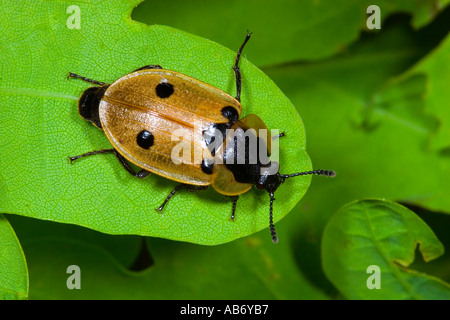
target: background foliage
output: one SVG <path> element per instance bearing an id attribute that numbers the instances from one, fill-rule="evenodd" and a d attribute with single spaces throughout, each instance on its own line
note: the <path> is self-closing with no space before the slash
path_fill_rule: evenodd
<path id="1" fill-rule="evenodd" d="M 1 234 L 0 297 L 5 298 L 75 299 L 79 298 L 160 299 L 381 299 L 449 299 L 449 256 L 443 252 L 449 245 L 450 179 L 450 100 L 448 95 L 450 46 L 448 1 L 278 1 L 276 7 L 270 1 L 146 1 L 133 10 L 132 19 L 151 25 L 165 25 L 184 31 L 158 26 L 147 27 L 127 20 L 135 2 L 111 1 L 80 3 L 79 7 L 90 15 L 82 17 L 82 31 L 68 34 L 65 27 L 67 3 L 31 1 L 20 8 L 1 0 L 1 47 L 0 80 L 0 196 L 1 205 L 21 244 L 4 217 L 0 221 Z M 223 229 L 224 216 L 198 217 L 195 212 L 214 204 L 226 209 L 230 203 L 210 200 L 214 194 L 181 196 L 173 211 L 196 222 L 187 241 L 212 244 L 229 241 L 237 237 L 223 236 L 236 230 L 248 236 L 225 244 L 209 246 L 149 237 L 138 237 L 136 233 L 177 239 L 177 231 L 156 221 L 148 227 L 148 210 L 161 199 L 145 192 L 158 189 L 165 195 L 174 185 L 163 181 L 138 184 L 110 158 L 95 159 L 54 171 L 63 156 L 108 144 L 99 132 L 81 122 L 74 110 L 79 93 L 86 85 L 54 80 L 65 76 L 69 61 L 74 72 L 92 69 L 92 75 L 109 81 L 154 59 L 165 66 L 196 76 L 232 92 L 232 75 L 223 77 L 247 28 L 254 33 L 244 55 L 269 78 L 245 61 L 243 68 L 247 78 L 245 108 L 260 115 L 273 128 L 288 128 L 286 142 L 282 140 L 285 169 L 293 172 L 310 166 L 307 155 L 295 159 L 304 145 L 303 124 L 307 140 L 306 148 L 314 168 L 329 168 L 339 172 L 334 180 L 315 178 L 302 200 L 291 210 L 309 186 L 310 179 L 292 181 L 276 198 L 281 207 L 278 220 L 290 210 L 290 214 L 277 223 L 281 242 L 274 247 L 266 230 L 253 233 L 267 226 L 267 195 L 252 195 L 243 203 L 244 212 L 257 207 L 257 218 L 246 218 L 234 229 Z M 114 204 L 128 203 L 115 211 L 120 215 L 93 214 L 78 207 L 101 209 L 108 201 L 98 203 L 99 196 L 113 192 Z M 67 290 L 65 269 L 74 263 L 82 269 L 82 290 Z M 373 3 L 381 6 L 382 30 L 366 29 L 366 8 Z M 367 266 L 376 264 L 381 267 L 381 290 L 367 290 Z M 43 128 L 60 138 L 67 150 L 45 135 L 35 133 Z M 268 78 L 278 86 L 296 108 L 304 123 L 297 121 L 294 109 Z M 25 12 L 36 19 L 24 20 L 11 12 Z M 120 181 L 123 193 L 108 185 L 111 181 Z M 36 178 L 27 175 L 29 168 L 37 168 Z M 200 51 L 211 60 L 197 59 Z M 116 44 L 134 44 L 129 47 L 112 46 Z M 18 48 L 27 54 L 17 57 Z M 65 202 L 54 200 L 54 193 Z M 272 108 L 260 108 L 269 102 Z M 41 186 L 32 181 L 44 181 Z"/>

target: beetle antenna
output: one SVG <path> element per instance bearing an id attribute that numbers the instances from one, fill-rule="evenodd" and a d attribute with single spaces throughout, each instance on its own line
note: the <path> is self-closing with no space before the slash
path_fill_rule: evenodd
<path id="1" fill-rule="evenodd" d="M 320 175 L 330 177 L 334 177 L 336 176 L 336 172 L 331 170 L 316 170 L 312 171 L 308 171 L 290 174 L 285 175 L 281 174 L 279 175 L 284 179 L 293 177 L 297 176 L 306 175 Z"/>
<path id="2" fill-rule="evenodd" d="M 275 227 L 273 223 L 273 203 L 275 199 L 274 197 L 274 193 L 272 192 L 270 192 L 270 215 L 269 213 L 270 230 L 271 234 L 273 243 L 276 244 L 278 243 L 278 239 Z"/>

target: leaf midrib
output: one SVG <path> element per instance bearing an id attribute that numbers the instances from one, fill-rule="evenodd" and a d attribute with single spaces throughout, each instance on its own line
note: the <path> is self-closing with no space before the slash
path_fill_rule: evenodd
<path id="1" fill-rule="evenodd" d="M 418 300 L 417 296 L 414 290 L 410 284 L 403 278 L 399 269 L 395 267 L 394 263 L 389 259 L 382 246 L 379 242 L 375 236 L 374 230 L 371 222 L 369 216 L 367 206 L 365 203 L 362 203 L 363 207 L 364 214 L 367 222 L 367 227 L 375 247 L 383 259 L 390 268 L 391 274 L 393 274 L 398 282 L 404 289 L 413 299 Z"/>
<path id="2" fill-rule="evenodd" d="M 79 96 L 72 95 L 64 93 L 46 91 L 46 90 L 33 89 L 29 88 L 11 87 L 0 87 L 0 93 L 11 94 L 38 97 L 50 98 L 61 99 L 67 99 L 77 101 L 79 98 Z"/>

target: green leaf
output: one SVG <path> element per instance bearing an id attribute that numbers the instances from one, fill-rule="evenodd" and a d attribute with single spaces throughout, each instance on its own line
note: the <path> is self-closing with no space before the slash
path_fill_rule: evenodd
<path id="1" fill-rule="evenodd" d="M 286 237 L 276 247 L 269 241 L 265 231 L 227 244 L 211 247 L 147 237 L 144 253 L 150 252 L 151 260 L 138 271 L 133 271 L 131 266 L 136 265 L 130 257 L 130 250 L 137 256 L 136 247 L 140 239 L 136 236 L 113 236 L 72 225 L 63 225 L 35 219 L 29 219 L 18 216 L 11 216 L 11 222 L 20 238 L 27 256 L 30 272 L 30 299 L 274 299 L 327 299 L 325 295 L 310 283 L 298 269 L 292 257 L 289 242 Z M 80 269 L 80 290 L 69 290 L 66 286 L 67 278 L 71 275 L 64 272 L 69 265 L 77 265 Z"/>
<path id="2" fill-rule="evenodd" d="M 437 62 L 409 77 L 397 78 L 419 60 L 438 55 L 441 49 L 433 39 L 449 28 L 434 21 L 450 21 L 439 12 L 446 1 L 334 1 L 330 4 L 322 1 L 267 2 L 263 1 L 210 2 L 197 6 L 180 1 L 146 1 L 137 10 L 149 3 L 146 22 L 170 25 L 224 45 L 228 50 L 207 41 L 161 26 L 149 27 L 130 21 L 128 14 L 137 2 L 65 3 L 54 1 L 21 1 L 20 6 L 5 0 L 0 0 L 1 55 L 0 70 L 0 193 L 9 197 L 0 201 L 0 208 L 39 218 L 91 225 L 110 226 L 112 232 L 126 232 L 129 225 L 143 225 L 155 219 L 154 209 L 175 185 L 164 180 L 135 182 L 110 156 L 81 160 L 70 168 L 66 157 L 110 145 L 101 132 L 83 121 L 76 113 L 76 101 L 88 84 L 64 80 L 69 70 L 100 80 L 111 81 L 130 71 L 149 63 L 159 63 L 216 85 L 233 95 L 234 82 L 230 67 L 246 29 L 255 32 L 243 55 L 257 65 L 283 64 L 265 69 L 299 110 L 308 132 L 308 151 L 316 168 L 336 169 L 339 175 L 332 181 L 317 177 L 302 202 L 276 225 L 280 236 L 280 245 L 272 246 L 266 231 L 215 248 L 149 238 L 149 247 L 155 263 L 145 271 L 131 273 L 128 269 L 139 249 L 139 238 L 134 236 L 90 236 L 87 232 L 75 233 L 76 226 L 56 224 L 51 230 L 41 226 L 41 221 L 21 233 L 12 221 L 26 253 L 30 271 L 30 298 L 233 298 L 253 299 L 258 298 L 306 299 L 325 298 L 322 289 L 332 296 L 334 290 L 321 272 L 320 245 L 322 230 L 330 215 L 346 202 L 365 197 L 385 197 L 448 212 L 448 149 L 430 153 L 427 146 L 446 114 L 434 113 L 424 99 L 434 96 L 440 112 L 447 109 L 438 96 L 445 97 L 446 79 Z M 183 205 L 210 207 L 242 235 L 240 218 L 259 215 L 267 226 L 268 200 L 264 193 L 248 206 L 239 201 L 236 224 L 229 222 L 231 203 L 212 192 L 195 194 L 181 193 L 168 206 L 163 218 L 177 217 Z M 252 68 L 244 59 L 244 111 L 257 113 L 267 122 L 280 120 L 282 130 L 289 126 L 288 136 L 281 141 L 282 155 L 298 147 L 290 138 L 303 142 L 303 137 L 295 136 L 295 112 L 283 119 L 283 110 L 274 105 L 256 104 L 269 99 L 272 91 L 254 91 L 265 77 L 248 78 Z M 275 209 L 276 219 L 280 218 L 287 198 L 294 204 L 305 190 L 289 180 L 276 195 Z M 366 6 L 376 3 L 381 7 L 382 29 L 360 35 L 359 30 L 365 30 Z M 67 290 L 65 267 L 82 262 L 82 291 Z M 206 220 L 193 227 L 192 232 L 226 237 L 227 229 L 217 229 L 217 219 Z M 81 30 L 66 30 L 67 6 L 77 4 L 81 9 Z M 309 168 L 287 154 L 288 161 L 281 164 L 283 174 Z M 185 218 L 189 227 L 202 216 L 194 208 Z M 166 234 L 179 232 L 170 228 L 176 224 L 161 224 L 159 217 L 149 228 L 167 227 Z M 448 264 L 439 259 L 443 276 L 449 282 Z M 402 15 L 388 16 L 399 11 L 412 15 L 412 21 Z M 103 202 L 111 202 L 110 211 L 102 210 Z M 418 35 L 424 28 L 430 31 L 426 37 Z M 424 27 L 415 32 L 403 26 Z M 404 28 L 392 29 L 399 20 Z M 300 59 L 316 62 L 291 63 Z"/>
<path id="3" fill-rule="evenodd" d="M 320 241 L 323 230 L 331 214 L 347 203 L 361 198 L 385 198 L 443 213 L 449 213 L 450 171 L 449 153 L 428 148 L 430 137 L 435 131 L 440 120 L 428 112 L 425 100 L 430 77 L 419 72 L 410 78 L 401 77 L 419 62 L 433 56 L 444 46 L 446 30 L 441 28 L 442 23 L 449 21 L 450 11 L 448 7 L 430 25 L 418 30 L 412 30 L 409 26 L 409 18 L 401 15 L 392 18 L 388 26 L 383 27 L 378 33 L 364 33 L 358 42 L 353 44 L 346 53 L 318 62 L 304 62 L 265 70 L 288 96 L 297 108 L 304 121 L 308 139 L 307 149 L 315 168 L 336 169 L 337 177 L 332 181 L 315 177 L 308 191 L 302 200 L 283 221 L 282 227 L 290 229 L 296 238 L 295 256 L 304 273 L 316 284 L 328 288 L 331 295 L 333 290 L 320 269 Z M 434 86 L 444 87 L 448 84 L 444 77 L 433 76 Z M 305 254 L 310 258 L 306 262 L 303 258 Z M 450 281 L 448 274 L 445 281 Z"/>
<path id="4" fill-rule="evenodd" d="M 324 231 L 322 242 L 322 258 L 323 268 L 327 276 L 344 296 L 350 299 L 450 299 L 450 286 L 439 279 L 407 268 L 413 262 L 417 246 L 424 260 L 429 261 L 435 259 L 444 253 L 444 248 L 428 226 L 410 210 L 393 202 L 380 200 L 361 200 L 346 205 L 331 218 Z M 370 266 L 378 266 L 378 280 L 374 279 L 375 275 Z M 371 284 L 376 285 L 380 287 L 370 288 Z"/>
<path id="5" fill-rule="evenodd" d="M 427 37 L 437 27 L 433 24 L 426 30 L 412 31 L 400 21 L 376 35 L 366 35 L 344 55 L 340 55 L 320 63 L 302 64 L 267 71 L 289 96 L 296 106 L 305 123 L 308 134 L 308 150 L 315 168 L 331 168 L 339 174 L 332 184 L 315 178 L 314 186 L 295 211 L 300 212 L 306 208 L 311 214 L 303 216 L 311 222 L 322 224 L 327 221 L 328 212 L 333 212 L 349 201 L 367 197 L 380 197 L 409 203 L 436 211 L 450 212 L 450 199 L 444 195 L 450 192 L 448 181 L 450 174 L 448 156 L 427 147 L 430 137 L 436 129 L 439 119 L 429 114 L 424 99 L 429 80 L 422 73 L 408 79 L 399 77 L 419 61 L 427 58 L 434 41 L 444 47 L 439 38 L 435 39 Z M 445 78 L 438 82 L 440 86 L 445 86 Z M 437 19 L 448 19 L 448 14 Z"/>
<path id="6" fill-rule="evenodd" d="M 162 215 L 154 212 L 177 183 L 153 175 L 142 181 L 130 176 L 112 155 L 97 156 L 81 160 L 71 166 L 67 157 L 98 149 L 111 147 L 103 133 L 77 115 L 77 99 L 89 85 L 81 81 L 65 79 L 72 72 L 101 81 L 110 82 L 144 65 L 156 64 L 194 77 L 234 95 L 235 79 L 231 68 L 235 57 L 235 50 L 243 40 L 244 32 L 236 35 L 236 46 L 230 50 L 208 40 L 168 27 L 146 25 L 132 21 L 129 16 L 136 1 L 127 2 L 116 0 L 88 3 L 84 1 L 74 1 L 69 4 L 80 8 L 81 29 L 69 29 L 66 21 L 73 16 L 66 12 L 69 5 L 63 2 L 29 0 L 20 4 L 4 2 L 0 15 L 1 26 L 0 113 L 0 167 L 1 185 L 0 211 L 37 218 L 80 225 L 108 233 L 146 235 L 212 245 L 226 242 L 251 234 L 268 226 L 269 196 L 263 191 L 249 192 L 242 196 L 237 206 L 236 221 L 230 221 L 232 201 L 210 190 L 197 194 L 182 192 L 172 199 Z M 310 170 L 311 164 L 305 149 L 305 135 L 302 122 L 292 104 L 270 79 L 244 59 L 241 66 L 243 77 L 242 101 L 244 114 L 257 113 L 270 128 L 283 130 L 287 135 L 280 149 L 281 171 L 287 173 Z M 275 222 L 286 215 L 303 196 L 310 182 L 310 177 L 288 180 L 277 192 L 274 210 Z M 23 19 L 24 9 L 32 19 Z"/>
<path id="7" fill-rule="evenodd" d="M 246 55 L 258 66 L 276 65 L 301 60 L 319 60 L 344 51 L 349 44 L 357 39 L 361 30 L 367 30 L 366 21 L 369 16 L 366 12 L 369 6 L 375 4 L 380 7 L 380 18 L 383 23 L 390 14 L 399 11 L 412 13 L 414 27 L 420 27 L 426 24 L 436 16 L 447 1 L 427 0 L 423 1 L 387 0 L 382 1 L 360 0 L 355 1 L 341 0 L 327 1 L 305 0 L 279 0 L 275 3 L 269 0 L 245 0 L 212 1 L 194 0 L 189 1 L 177 0 L 168 1 L 162 0 L 144 1 L 133 12 L 132 19 L 150 24 L 169 25 L 218 42 L 230 47 L 236 46 L 236 36 L 246 30 L 253 31 L 252 46 L 246 49 Z M 228 32 L 223 32 L 225 27 Z"/>
<path id="8" fill-rule="evenodd" d="M 24 254 L 14 231 L 4 215 L 0 214 L 0 294 L 0 300 L 11 299 L 26 299 L 28 296 L 28 272 Z"/>
<path id="9" fill-rule="evenodd" d="M 431 148 L 436 150 L 450 148 L 450 114 L 448 111 L 450 104 L 450 95 L 447 84 L 450 83 L 450 67 L 447 62 L 450 56 L 450 37 L 447 37 L 440 46 L 431 53 L 427 58 L 423 60 L 403 77 L 407 79 L 421 75 L 427 78 L 427 86 L 424 99 L 428 113 L 435 116 L 439 121 L 439 127 L 437 131 L 432 133 Z"/>

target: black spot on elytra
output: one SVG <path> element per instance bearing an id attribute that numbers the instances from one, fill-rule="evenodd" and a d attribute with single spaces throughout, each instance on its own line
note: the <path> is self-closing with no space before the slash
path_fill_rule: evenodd
<path id="1" fill-rule="evenodd" d="M 201 168 L 203 172 L 209 175 L 213 173 L 213 169 L 214 163 L 212 160 L 204 159 L 203 160 L 201 164 Z"/>
<path id="2" fill-rule="evenodd" d="M 145 149 L 149 149 L 154 143 L 154 137 L 151 132 L 150 132 L 146 130 L 142 130 L 137 136 L 137 143 L 141 148 Z"/>
<path id="3" fill-rule="evenodd" d="M 156 93 L 158 97 L 163 98 L 167 98 L 171 96 L 174 92 L 174 90 L 173 85 L 167 82 L 160 82 L 156 87 Z"/>
<path id="4" fill-rule="evenodd" d="M 231 123 L 233 123 L 237 121 L 239 117 L 238 112 L 234 107 L 230 106 L 225 106 L 221 111 L 223 116 L 230 120 Z"/>

